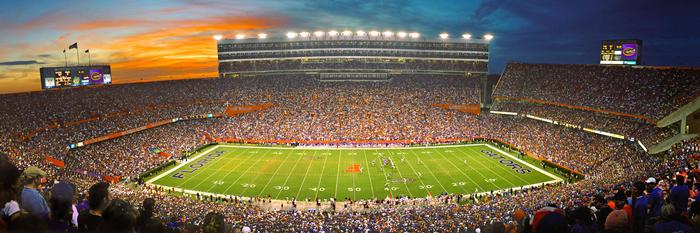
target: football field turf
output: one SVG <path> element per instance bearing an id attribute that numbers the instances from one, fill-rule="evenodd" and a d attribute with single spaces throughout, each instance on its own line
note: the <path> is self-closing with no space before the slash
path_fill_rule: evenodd
<path id="1" fill-rule="evenodd" d="M 158 175 L 148 179 L 147 183 L 184 190 L 189 193 L 216 194 L 248 197 L 252 196 L 265 197 L 270 196 L 274 199 L 327 199 L 333 197 L 339 200 L 346 198 L 361 199 L 396 197 L 400 196 L 423 197 L 445 193 L 459 193 L 466 194 L 487 192 L 560 181 L 559 177 L 519 159 L 515 156 L 489 144 L 478 144 L 420 147 L 391 148 L 303 148 L 233 145 L 222 144 L 209 147 L 187 161 L 179 164 Z"/>

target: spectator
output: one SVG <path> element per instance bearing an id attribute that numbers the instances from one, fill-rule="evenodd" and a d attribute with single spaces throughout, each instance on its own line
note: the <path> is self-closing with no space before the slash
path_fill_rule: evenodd
<path id="1" fill-rule="evenodd" d="M 36 167 L 29 167 L 23 171 L 22 178 L 22 182 L 24 186 L 21 195 L 21 203 L 20 207 L 25 210 L 42 218 L 46 221 L 49 216 L 49 209 L 48 205 L 46 201 L 42 195 L 38 190 L 41 186 L 43 179 L 45 179 L 46 173 L 42 170 Z"/>
<path id="2" fill-rule="evenodd" d="M 690 225 L 687 219 L 678 213 L 675 209 L 674 205 L 670 204 L 667 204 L 662 207 L 662 214 L 660 220 L 655 225 L 654 223 L 653 233 L 691 233 L 695 232 Z"/>
<path id="3" fill-rule="evenodd" d="M 104 209 L 103 216 L 103 221 L 98 227 L 98 232 L 111 233 L 131 233 L 135 232 L 135 228 L 137 223 L 138 213 L 130 204 L 120 199 L 116 199 L 111 201 L 109 205 Z"/>
<path id="4" fill-rule="evenodd" d="M 682 215 L 687 216 L 688 214 L 687 209 L 688 211 L 688 202 L 690 191 L 686 183 L 686 177 L 680 174 L 676 176 L 676 184 L 671 190 L 669 199 L 674 206 L 676 211 Z"/>
<path id="5" fill-rule="evenodd" d="M 48 228 L 50 232 L 77 232 L 77 227 L 71 223 L 72 215 L 73 187 L 69 184 L 62 182 L 59 183 L 54 184 L 51 190 L 51 194 L 49 200 L 51 211 L 48 222 Z"/>
<path id="6" fill-rule="evenodd" d="M 78 217 L 78 228 L 79 232 L 98 232 L 98 227 L 103 221 L 103 212 L 109 203 L 110 199 L 109 188 L 109 184 L 105 182 L 100 182 L 91 186 L 88 193 L 89 210 L 81 212 Z"/>

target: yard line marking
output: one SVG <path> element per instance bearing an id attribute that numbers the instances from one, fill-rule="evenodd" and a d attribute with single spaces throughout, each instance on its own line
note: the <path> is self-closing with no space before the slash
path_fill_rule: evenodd
<path id="1" fill-rule="evenodd" d="M 249 170 L 260 162 L 264 156 L 258 156 L 258 158 L 255 163 L 249 166 L 248 167 L 232 184 L 228 186 L 226 190 L 224 190 L 224 194 L 239 181 L 242 177 L 246 176 Z M 237 194 L 240 195 L 242 195 L 242 193 Z"/>
<path id="2" fill-rule="evenodd" d="M 285 187 L 289 179 L 294 172 L 294 170 L 297 166 L 299 162 L 305 156 L 300 155 L 298 160 L 295 163 L 295 164 L 292 169 L 289 173 L 289 174 L 285 180 L 285 182 L 281 185 Z M 279 197 L 279 196 L 284 189 L 280 189 L 278 193 L 275 198 L 276 199 L 280 198 Z"/>
<path id="3" fill-rule="evenodd" d="M 209 172 L 211 171 L 204 172 L 204 170 L 208 170 L 208 168 L 214 168 L 218 166 L 223 161 L 225 161 L 224 165 L 226 165 L 230 162 L 235 160 L 236 159 L 228 158 L 221 158 L 223 157 L 230 153 L 233 153 L 239 150 L 237 149 L 232 150 L 234 151 L 227 151 L 215 159 L 215 161 L 210 164 L 207 164 L 206 169 L 204 166 L 195 174 L 194 174 L 189 178 L 180 184 L 178 187 L 183 186 L 188 186 L 190 181 L 204 174 L 205 174 L 206 178 L 202 180 L 195 184 L 195 186 L 191 189 L 195 189 L 200 185 L 205 182 L 215 174 L 218 172 L 214 171 Z"/>
<path id="4" fill-rule="evenodd" d="M 468 179 L 472 182 L 480 189 L 484 190 L 479 183 L 474 181 L 471 177 L 462 171 L 462 168 L 461 168 L 456 165 L 449 159 L 445 156 L 439 151 L 437 151 L 444 159 L 454 167 L 455 167 L 457 171 L 458 171 Z M 494 190 L 496 190 L 500 189 L 495 184 L 491 183 L 489 183 L 493 186 L 497 188 Z M 486 178 L 483 175 L 483 174 L 477 172 L 482 178 Z"/>
<path id="5" fill-rule="evenodd" d="M 207 178 L 203 180 L 198 184 L 194 187 L 191 188 L 196 190 L 198 186 L 207 181 L 212 177 L 218 175 L 220 175 L 218 170 L 216 171 L 212 171 Z M 232 169 L 230 169 L 230 168 L 226 170 L 226 175 L 225 175 L 220 178 L 224 179 L 233 171 L 235 171 L 244 162 L 240 162 Z M 227 158 L 227 159 L 231 159 L 228 161 L 224 164 L 224 168 L 228 166 L 229 162 L 234 161 L 239 161 L 235 157 Z M 216 187 L 213 185 L 208 188 L 207 188 L 206 192 L 210 192 L 212 188 Z M 225 154 L 227 154 L 235 152 L 236 150 L 228 153 Z M 227 155 L 222 155 L 225 156 Z M 236 156 L 238 155 L 233 155 Z"/>
<path id="6" fill-rule="evenodd" d="M 308 172 L 312 166 L 311 165 L 313 164 L 313 160 L 309 160 L 309 164 L 308 166 L 305 174 L 299 189 L 296 195 L 295 194 L 295 199 L 298 199 L 298 197 L 300 193 L 304 186 L 305 181 L 308 174 Z M 316 152 L 315 150 L 312 156 L 315 157 Z"/>
<path id="7" fill-rule="evenodd" d="M 341 159 L 342 151 L 339 151 L 338 158 L 338 163 L 336 176 L 335 189 L 334 199 L 337 199 L 338 187 L 339 180 L 340 170 Z"/>
<path id="8" fill-rule="evenodd" d="M 272 181 L 273 179 L 277 174 L 281 167 L 282 167 L 286 164 L 285 163 L 291 154 L 292 153 L 286 153 L 285 159 L 283 160 L 277 168 L 272 176 L 270 177 L 269 178 L 266 184 L 263 188 L 258 195 L 259 196 L 261 196 Z"/>
<path id="9" fill-rule="evenodd" d="M 222 146 L 218 145 L 199 154 L 185 162 L 180 164 L 165 172 L 153 178 L 149 179 L 146 183 L 151 183 L 155 181 L 160 179 L 165 176 L 194 161 L 198 159 L 202 156 Z"/>
<path id="10" fill-rule="evenodd" d="M 356 191 L 357 189 L 355 181 L 355 172 L 352 172 L 353 184 L 353 200 L 356 200 Z M 352 161 L 352 165 L 356 164 L 355 163 L 354 160 L 354 156 L 358 153 L 355 153 L 351 155 Z"/>
<path id="11" fill-rule="evenodd" d="M 320 176 L 319 181 L 316 188 L 316 192 L 314 198 L 315 199 L 319 198 L 318 197 L 318 192 L 319 192 L 322 179 L 323 178 L 327 160 L 329 159 L 327 158 L 331 156 L 329 155 L 324 155 L 324 162 Z"/>
<path id="12" fill-rule="evenodd" d="M 402 179 L 405 178 L 402 174 L 400 170 L 398 164 L 393 161 L 392 154 L 389 154 L 390 157 L 388 158 L 391 158 L 392 163 L 394 163 L 394 167 L 395 167 L 399 174 L 399 175 Z M 408 193 L 411 197 L 411 198 L 415 198 L 415 196 L 411 193 L 410 189 L 407 184 L 408 183 L 404 182 L 403 183 L 406 188 Z"/>
<path id="13" fill-rule="evenodd" d="M 434 174 L 432 171 L 433 170 L 429 168 L 428 171 L 442 188 L 444 191 L 449 193 L 445 187 L 444 187 L 440 181 Z M 415 154 L 415 151 L 410 152 L 413 153 L 414 157 L 415 157 L 420 160 L 420 158 L 416 152 Z M 413 172 L 417 172 L 410 163 L 409 161 L 409 165 L 415 171 Z M 425 187 L 425 185 L 421 179 L 421 184 L 422 182 Z"/>
<path id="14" fill-rule="evenodd" d="M 449 170 L 450 171 L 451 169 L 447 168 L 449 169 L 444 169 L 449 172 L 447 172 L 445 173 L 449 178 L 457 183 L 462 182 L 464 182 L 459 179 L 456 179 Z M 436 165 L 443 169 L 446 168 L 442 165 L 448 166 L 447 165 L 442 163 L 443 162 L 433 162 L 432 160 L 428 160 L 430 161 L 430 163 L 438 164 Z M 432 171 L 432 169 L 428 169 L 432 176 L 436 179 L 437 179 L 439 184 L 443 187 L 444 187 L 437 177 Z M 468 193 L 470 193 L 469 189 L 468 191 L 464 186 L 458 186 L 465 194 Z M 468 177 L 469 180 L 473 183 L 478 186 L 478 183 L 475 182 Z M 417 156 L 419 155 L 415 152 L 412 152 Z"/>
<path id="15" fill-rule="evenodd" d="M 367 170 L 369 176 L 370 184 L 372 195 L 373 198 L 376 198 L 375 192 L 374 191 L 372 179 L 371 172 L 369 168 L 369 166 L 367 169 L 363 169 L 361 166 L 361 169 L 366 170 Z M 366 165 L 369 165 L 369 163 L 367 159 L 366 153 L 364 150 L 363 153 L 365 159 Z"/>

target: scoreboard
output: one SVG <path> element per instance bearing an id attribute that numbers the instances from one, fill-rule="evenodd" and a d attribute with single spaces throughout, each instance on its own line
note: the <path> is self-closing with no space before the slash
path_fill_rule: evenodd
<path id="1" fill-rule="evenodd" d="M 111 69 L 109 65 L 96 65 L 94 66 L 85 66 L 63 67 L 44 67 L 40 68 L 40 74 L 42 89 L 46 89 L 92 85 L 112 84 Z"/>
<path id="2" fill-rule="evenodd" d="M 630 65 L 641 65 L 641 59 L 642 41 L 637 39 L 625 39 L 623 40 L 606 40 L 602 41 L 601 54 L 600 64 Z"/>

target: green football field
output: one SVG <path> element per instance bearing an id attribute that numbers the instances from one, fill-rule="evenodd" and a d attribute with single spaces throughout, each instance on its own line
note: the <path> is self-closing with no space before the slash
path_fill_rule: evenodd
<path id="1" fill-rule="evenodd" d="M 265 197 L 270 196 L 274 199 L 327 199 L 333 197 L 339 200 L 346 198 L 361 199 L 395 197 L 399 196 L 422 197 L 444 193 L 459 193 L 466 194 L 487 192 L 540 184 L 547 182 L 558 182 L 560 178 L 522 160 L 513 155 L 488 144 L 470 144 L 464 145 L 394 148 L 306 148 L 224 145 L 215 145 L 205 149 L 187 161 L 179 164 L 158 175 L 148 179 L 147 183 L 180 189 L 190 193 L 230 195 L 248 197 L 252 196 Z"/>

